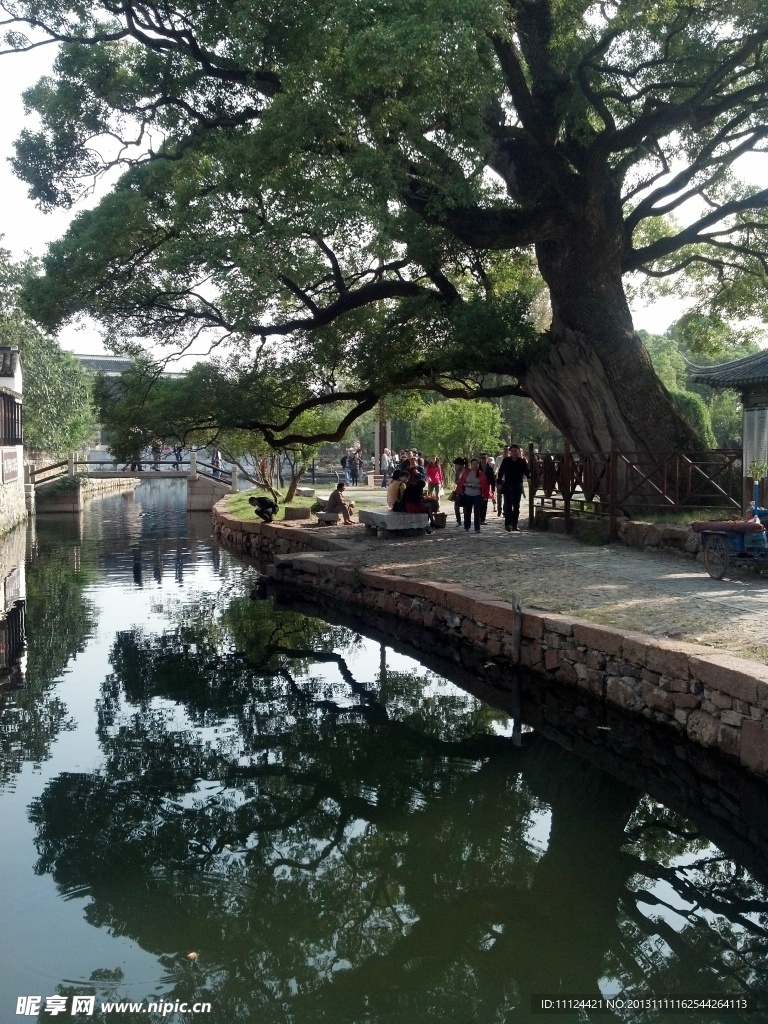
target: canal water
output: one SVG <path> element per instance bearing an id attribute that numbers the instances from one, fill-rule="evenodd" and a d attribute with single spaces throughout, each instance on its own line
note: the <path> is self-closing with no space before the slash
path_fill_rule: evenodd
<path id="1" fill-rule="evenodd" d="M 403 625 L 359 622 L 253 590 L 258 571 L 215 546 L 208 517 L 185 513 L 183 481 L 152 480 L 130 493 L 91 504 L 81 518 L 39 517 L 28 537 L 25 578 L 27 649 L 2 691 L 0 895 L 3 954 L 0 982 L 0 1024 L 27 1019 L 204 1022 L 211 1024 L 497 1024 L 509 1021 L 676 1021 L 691 1024 L 768 1020 L 768 808 L 765 785 L 669 737 L 569 695 L 522 682 L 506 704 L 483 682 L 483 670 L 443 639 L 438 650 Z"/>

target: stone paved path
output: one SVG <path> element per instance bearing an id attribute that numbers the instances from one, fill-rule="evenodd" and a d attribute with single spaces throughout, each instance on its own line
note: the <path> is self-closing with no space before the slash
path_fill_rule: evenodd
<path id="1" fill-rule="evenodd" d="M 359 530 L 335 528 L 334 537 L 342 539 L 357 563 L 402 575 L 471 586 L 507 599 L 516 594 L 524 606 L 572 614 L 584 619 L 661 636 L 707 644 L 760 662 L 768 662 L 768 579 L 739 569 L 728 579 L 718 581 L 710 579 L 702 563 L 672 554 L 638 551 L 617 545 L 588 546 L 564 536 L 526 530 L 519 534 L 505 533 L 502 520 L 491 516 L 479 537 L 456 527 L 449 505 L 448 527 L 425 538 L 373 539 Z"/>

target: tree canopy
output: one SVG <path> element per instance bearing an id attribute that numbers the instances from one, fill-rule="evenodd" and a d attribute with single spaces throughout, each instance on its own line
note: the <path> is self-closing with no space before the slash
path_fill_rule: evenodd
<path id="1" fill-rule="evenodd" d="M 418 415 L 413 425 L 411 435 L 415 444 L 430 457 L 436 454 L 447 464 L 456 456 L 474 457 L 484 450 L 495 452 L 502 443 L 500 437 L 502 423 L 500 411 L 493 405 L 487 402 L 468 403 L 457 400 L 446 400 L 425 406 Z"/>
<path id="2" fill-rule="evenodd" d="M 15 168 L 42 207 L 73 205 L 101 172 L 117 167 L 125 172 L 95 210 L 80 214 L 45 260 L 45 276 L 26 291 L 29 308 L 50 328 L 86 312 L 100 320 L 113 340 L 144 338 L 179 347 L 205 338 L 251 369 L 267 367 L 292 382 L 302 401 L 360 394 L 366 404 L 393 390 L 421 386 L 461 395 L 482 394 L 489 373 L 505 376 L 492 393 L 528 395 L 581 450 L 664 450 L 700 440 L 658 379 L 632 324 L 622 278 L 637 271 L 654 280 L 685 272 L 703 313 L 765 316 L 767 189 L 746 186 L 736 176 L 738 157 L 761 152 L 768 129 L 768 15 L 762 3 L 580 2 L 576 0 L 438 0 L 249 5 L 208 2 L 89 4 L 6 1 L 9 46 L 22 50 L 51 40 L 61 44 L 53 76 L 42 80 L 25 97 L 43 123 L 18 138 Z M 538 315 L 543 283 L 550 290 L 551 326 L 542 332 Z M 687 203 L 687 223 L 672 216 Z"/>

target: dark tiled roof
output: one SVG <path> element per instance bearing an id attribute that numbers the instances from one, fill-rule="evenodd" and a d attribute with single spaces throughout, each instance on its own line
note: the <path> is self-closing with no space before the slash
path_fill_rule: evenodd
<path id="1" fill-rule="evenodd" d="M 0 346 L 0 377 L 13 377 L 18 369 L 19 351 L 17 348 L 4 346 Z"/>
<path id="2" fill-rule="evenodd" d="M 753 355 L 726 363 L 703 367 L 694 365 L 690 367 L 692 380 L 707 384 L 713 387 L 732 388 L 738 389 L 757 384 L 768 384 L 768 350 L 764 350 Z"/>
<path id="3" fill-rule="evenodd" d="M 132 360 L 127 357 L 121 357 L 109 355 L 100 356 L 98 355 L 75 355 L 75 357 L 80 362 L 84 369 L 94 373 L 121 373 L 130 368 L 132 364 Z"/>
<path id="4" fill-rule="evenodd" d="M 123 357 L 111 355 L 83 355 L 75 354 L 75 357 L 86 371 L 96 374 L 100 373 L 110 376 L 118 376 L 132 367 L 134 361 L 129 357 Z M 183 371 L 173 371 L 163 370 L 159 376 L 170 378 L 179 378 L 185 375 Z"/>

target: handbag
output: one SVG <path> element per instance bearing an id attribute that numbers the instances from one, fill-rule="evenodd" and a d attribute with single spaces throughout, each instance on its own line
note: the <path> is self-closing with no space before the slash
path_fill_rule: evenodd
<path id="1" fill-rule="evenodd" d="M 456 502 L 456 501 L 460 500 L 460 496 L 455 488 L 448 494 L 448 500 L 452 502 Z"/>

